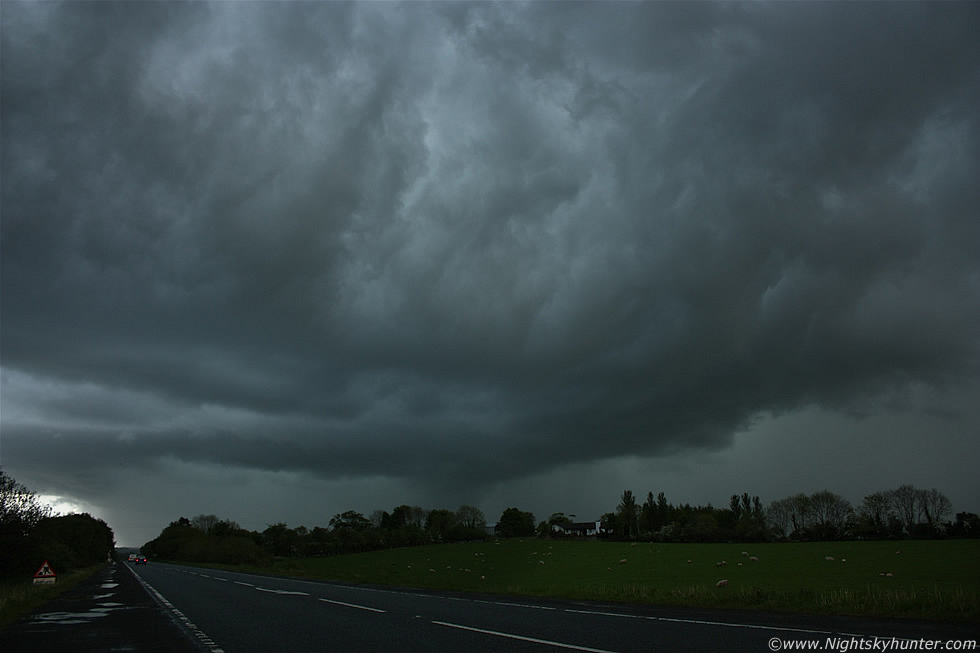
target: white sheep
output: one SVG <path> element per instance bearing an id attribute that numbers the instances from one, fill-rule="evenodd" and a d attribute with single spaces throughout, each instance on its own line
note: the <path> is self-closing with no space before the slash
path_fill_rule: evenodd
<path id="1" fill-rule="evenodd" d="M 825 556 L 825 560 L 828 561 L 835 561 L 835 558 L 832 556 Z"/>
<path id="2" fill-rule="evenodd" d="M 750 556 L 749 559 L 752 562 L 758 562 L 759 560 L 759 558 L 755 556 Z"/>
<path id="3" fill-rule="evenodd" d="M 716 583 L 716 587 L 725 587 L 729 584 L 727 579 L 722 579 L 724 580 L 720 580 Z"/>

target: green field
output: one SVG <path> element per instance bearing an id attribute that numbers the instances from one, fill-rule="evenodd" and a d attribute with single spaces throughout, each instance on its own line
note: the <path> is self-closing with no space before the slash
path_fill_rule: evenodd
<path id="1" fill-rule="evenodd" d="M 621 543 L 527 539 L 465 544 L 439 545 L 331 557 L 281 560 L 273 568 L 247 569 L 261 573 L 382 585 L 546 597 L 709 607 L 744 608 L 783 611 L 886 616 L 980 623 L 980 540 L 758 544 L 697 544 Z M 719 580 L 728 580 L 726 587 L 715 587 Z M 741 552 L 759 558 L 755 562 Z"/>

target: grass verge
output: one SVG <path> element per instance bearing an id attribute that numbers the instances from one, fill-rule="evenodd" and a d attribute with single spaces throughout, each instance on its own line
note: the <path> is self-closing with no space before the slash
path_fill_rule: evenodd
<path id="1" fill-rule="evenodd" d="M 4 628 L 10 625 L 25 615 L 35 611 L 64 592 L 80 584 L 105 567 L 108 562 L 77 570 L 58 575 L 56 584 L 50 585 L 33 585 L 33 578 L 25 581 L 0 583 L 0 628 Z"/>

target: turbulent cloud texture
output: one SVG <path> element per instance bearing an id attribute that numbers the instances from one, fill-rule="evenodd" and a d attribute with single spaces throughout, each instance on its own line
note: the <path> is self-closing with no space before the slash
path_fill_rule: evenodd
<path id="1" fill-rule="evenodd" d="M 89 498 L 113 489 L 113 469 L 158 469 L 170 462 L 311 475 L 325 480 L 386 478 L 439 488 L 484 487 L 595 460 L 725 448 L 760 415 L 781 415 L 812 406 L 858 413 L 910 387 L 958 388 L 977 380 L 980 313 L 980 39 L 980 5 L 952 3 L 5 3 L 2 18 L 2 332 L 4 464 L 61 491 Z"/>

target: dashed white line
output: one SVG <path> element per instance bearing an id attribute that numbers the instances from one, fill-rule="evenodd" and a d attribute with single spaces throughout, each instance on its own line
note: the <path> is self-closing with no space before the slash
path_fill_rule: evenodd
<path id="1" fill-rule="evenodd" d="M 342 606 L 360 609 L 377 613 L 384 613 L 387 611 L 383 610 L 366 606 L 338 601 L 321 598 L 318 598 L 319 601 Z"/>
<path id="2" fill-rule="evenodd" d="M 544 610 L 555 611 L 558 609 L 557 608 L 546 606 L 535 605 L 531 604 L 517 603 L 497 601 L 491 601 L 492 605 L 497 605 L 511 607 L 515 607 Z"/>
<path id="3" fill-rule="evenodd" d="M 565 611 L 571 613 L 627 618 L 678 623 L 719 626 L 776 631 L 796 632 L 812 634 L 833 634 L 832 631 L 792 628 L 762 625 L 687 619 L 661 617 L 608 612 L 566 609 Z"/>
<path id="4" fill-rule="evenodd" d="M 561 648 L 592 653 L 614 653 L 604 649 L 599 649 L 558 642 L 496 631 L 438 621 L 432 621 L 433 624 L 490 635 L 551 646 Z"/>
<path id="5" fill-rule="evenodd" d="M 309 596 L 311 595 L 305 592 L 284 590 L 272 589 L 256 586 L 255 589 L 259 591 L 281 595 L 292 595 Z"/>

